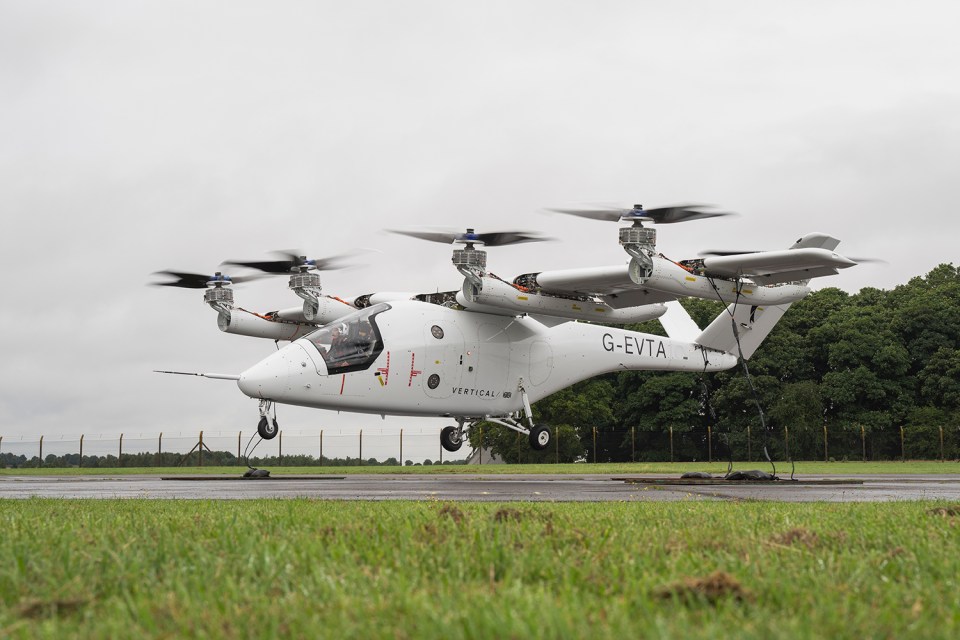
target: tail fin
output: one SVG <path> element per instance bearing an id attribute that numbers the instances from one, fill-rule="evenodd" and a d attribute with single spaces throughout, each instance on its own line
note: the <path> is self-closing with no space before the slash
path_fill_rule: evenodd
<path id="1" fill-rule="evenodd" d="M 745 360 L 749 359 L 790 307 L 790 303 L 780 305 L 756 306 L 745 304 L 731 304 L 693 341 L 702 346 L 740 356 Z M 806 268 L 797 271 L 780 273 L 773 277 L 752 277 L 759 284 L 765 284 L 795 280 L 800 284 L 807 284 L 812 277 L 837 274 L 835 266 L 819 268 Z M 798 239 L 789 249 L 799 249 L 816 248 L 832 251 L 837 247 L 840 241 L 834 237 L 821 233 L 810 233 Z"/>
<path id="2" fill-rule="evenodd" d="M 731 304 L 693 341 L 701 346 L 729 353 L 749 361 L 749 359 L 790 307 L 790 303 L 773 306 L 755 306 L 747 304 Z"/>

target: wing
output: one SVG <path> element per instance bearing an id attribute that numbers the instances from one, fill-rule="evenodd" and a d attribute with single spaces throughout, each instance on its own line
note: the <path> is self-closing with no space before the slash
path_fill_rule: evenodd
<path id="1" fill-rule="evenodd" d="M 824 234 L 815 233 L 805 236 L 797 241 L 790 249 L 717 256 L 704 258 L 703 264 L 708 274 L 718 277 L 729 278 L 746 277 L 761 285 L 767 285 L 787 282 L 808 280 L 812 278 L 838 274 L 840 269 L 854 266 L 858 263 L 832 251 L 839 244 L 838 240 Z"/>
<path id="2" fill-rule="evenodd" d="M 600 298 L 611 307 L 617 309 L 662 303 L 677 299 L 674 295 L 635 284 L 629 277 L 629 264 L 605 267 L 593 267 L 547 271 L 519 276 L 514 282 L 521 283 L 535 282 L 542 292 L 563 296 L 595 296 Z"/>

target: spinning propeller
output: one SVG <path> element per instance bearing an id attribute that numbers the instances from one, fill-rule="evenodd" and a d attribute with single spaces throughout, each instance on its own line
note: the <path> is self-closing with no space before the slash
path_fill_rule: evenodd
<path id="1" fill-rule="evenodd" d="M 233 277 L 217 271 L 214 275 L 180 272 L 168 270 L 155 272 L 155 275 L 161 275 L 173 278 L 171 281 L 150 283 L 156 286 L 165 286 L 194 289 L 206 289 L 212 287 L 221 287 L 225 285 L 238 284 L 262 278 L 262 275 L 257 275 Z"/>
<path id="2" fill-rule="evenodd" d="M 240 261 L 225 261 L 224 264 L 252 268 L 268 274 L 284 274 L 311 271 L 317 271 L 341 269 L 348 266 L 348 260 L 351 256 L 345 254 L 324 258 L 309 259 L 292 251 L 272 251 L 275 255 L 283 256 L 284 259 L 271 261 L 254 261 L 250 262 Z"/>
<path id="3" fill-rule="evenodd" d="M 565 209 L 555 208 L 548 209 L 549 211 L 597 220 L 606 221 L 650 222 L 654 224 L 661 224 L 676 223 L 709 218 L 736 215 L 730 212 L 705 210 L 713 207 L 709 205 L 690 204 L 644 209 L 642 205 L 637 204 L 630 208 L 610 207 Z"/>
<path id="4" fill-rule="evenodd" d="M 515 231 L 480 233 L 476 233 L 473 229 L 469 228 L 464 232 L 451 231 L 387 230 L 391 233 L 399 234 L 439 243 L 448 244 L 458 243 L 470 246 L 474 244 L 482 244 L 486 246 L 500 246 L 553 240 L 550 238 L 526 232 Z"/>

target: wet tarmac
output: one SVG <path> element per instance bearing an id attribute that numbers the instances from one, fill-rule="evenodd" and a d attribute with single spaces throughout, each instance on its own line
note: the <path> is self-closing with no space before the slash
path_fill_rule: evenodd
<path id="1" fill-rule="evenodd" d="M 550 501 L 725 501 L 747 500 L 801 502 L 871 502 L 921 500 L 941 500 L 960 501 L 960 475 L 797 476 L 798 482 L 788 482 L 722 485 L 718 484 L 656 484 L 649 481 L 662 475 L 404 475 L 370 475 L 280 477 L 275 479 L 238 481 L 235 477 L 217 479 L 205 476 L 203 480 L 163 479 L 159 476 L 0 476 L 0 498 L 78 498 L 205 499 L 306 498 L 340 500 Z M 835 484 L 824 482 L 831 479 L 841 481 Z M 850 480 L 863 481 L 852 485 Z"/>

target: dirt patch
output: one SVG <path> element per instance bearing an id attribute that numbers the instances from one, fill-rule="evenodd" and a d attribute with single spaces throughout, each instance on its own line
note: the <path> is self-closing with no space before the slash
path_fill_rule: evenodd
<path id="1" fill-rule="evenodd" d="M 801 545 L 810 548 L 816 547 L 819 542 L 819 536 L 814 532 L 801 528 L 795 528 L 780 534 L 775 535 L 770 539 L 773 543 L 786 546 Z"/>
<path id="2" fill-rule="evenodd" d="M 494 521 L 499 523 L 511 521 L 519 522 L 523 520 L 523 513 L 518 510 L 510 508 L 503 508 L 494 513 Z"/>
<path id="3" fill-rule="evenodd" d="M 450 504 L 446 504 L 439 510 L 438 514 L 441 518 L 448 517 L 457 524 L 460 524 L 465 518 L 464 514 L 457 506 Z"/>
<path id="4" fill-rule="evenodd" d="M 655 596 L 662 599 L 676 599 L 685 604 L 704 602 L 715 604 L 721 600 L 728 599 L 744 602 L 752 600 L 752 594 L 734 577 L 724 571 L 716 571 L 705 577 L 689 577 L 675 583 L 658 588 L 655 592 Z"/>
<path id="5" fill-rule="evenodd" d="M 935 515 L 946 517 L 960 516 L 960 505 L 951 505 L 953 506 L 939 507 L 928 510 L 928 514 Z"/>
<path id="6" fill-rule="evenodd" d="M 78 613 L 81 610 L 88 604 L 89 600 L 79 599 L 64 599 L 50 601 L 32 600 L 26 601 L 20 604 L 18 612 L 21 617 L 33 619 L 50 618 Z"/>

